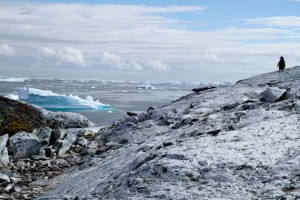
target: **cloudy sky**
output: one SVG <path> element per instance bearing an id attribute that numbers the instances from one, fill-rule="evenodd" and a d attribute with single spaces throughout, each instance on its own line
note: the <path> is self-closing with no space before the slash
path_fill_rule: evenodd
<path id="1" fill-rule="evenodd" d="M 153 0 L 149 1 L 133 0 L 46 0 L 36 1 L 0 0 L 0 76 L 11 77 L 85 79 L 92 78 L 108 80 L 133 80 L 166 81 L 172 80 L 213 82 L 234 81 L 258 74 L 275 70 L 280 56 L 284 56 L 288 67 L 300 65 L 300 0 Z"/>

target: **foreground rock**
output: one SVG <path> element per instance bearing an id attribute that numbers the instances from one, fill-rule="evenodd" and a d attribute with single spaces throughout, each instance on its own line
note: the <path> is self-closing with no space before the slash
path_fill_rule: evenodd
<path id="1" fill-rule="evenodd" d="M 270 102 L 275 102 L 280 100 L 286 92 L 286 90 L 284 89 L 274 88 L 274 87 L 272 88 L 268 88 L 264 91 L 261 94 L 262 97 L 265 101 Z"/>
<path id="2" fill-rule="evenodd" d="M 7 134 L 0 136 L 0 166 L 5 165 L 9 163 L 9 159 L 7 147 L 7 143 L 9 138 L 8 134 Z"/>
<path id="3" fill-rule="evenodd" d="M 43 115 L 38 108 L 35 107 L 18 101 L 11 100 L 7 98 L 0 96 L 0 135 L 5 134 L 13 134 L 19 131 L 23 131 L 28 132 L 32 131 L 35 129 L 45 126 L 45 122 L 43 119 Z"/>
<path id="4" fill-rule="evenodd" d="M 65 170 L 82 164 L 84 159 L 95 152 L 97 147 L 92 140 L 97 134 L 87 128 L 93 124 L 84 117 L 78 114 L 70 113 L 53 113 L 30 105 L 0 97 L 0 192 L 0 199 L 32 199 L 44 192 L 44 188 L 48 185 L 48 180 L 60 174 Z M 77 143 L 75 142 L 78 137 L 82 138 L 86 132 L 89 138 Z"/>
<path id="5" fill-rule="evenodd" d="M 57 128 L 81 128 L 88 127 L 93 125 L 88 119 L 81 115 L 74 113 L 70 113 L 50 112 L 40 108 L 18 101 L 9 99 L 5 97 L 0 96 L 0 136 L 4 134 L 8 134 L 12 135 L 18 132 L 22 131 L 27 132 L 31 132 L 36 129 L 39 129 L 44 127 Z"/>
<path id="6" fill-rule="evenodd" d="M 300 83 L 300 66 L 286 70 L 279 74 L 275 72 L 240 81 L 233 86 L 212 88 L 188 95 L 166 106 L 149 110 L 147 113 L 125 118 L 106 128 L 101 129 L 94 141 L 98 143 L 98 150 L 77 169 L 61 175 L 49 181 L 46 193 L 37 199 L 200 199 L 297 199 L 300 195 L 299 185 L 300 139 L 299 135 L 300 125 L 299 99 Z M 287 88 L 291 88 L 283 98 L 274 102 L 266 102 L 262 97 L 261 93 L 270 87 Z"/>
<path id="7" fill-rule="evenodd" d="M 0 137 L 9 142 L 5 148 L 10 149 L 10 153 L 7 157 L 7 162 L 2 164 L 0 167 L 0 199 L 30 199 L 35 198 L 45 191 L 45 187 L 49 184 L 51 179 L 56 176 L 62 174 L 66 170 L 72 169 L 74 167 L 82 165 L 86 159 L 94 155 L 98 147 L 93 140 L 93 138 L 87 139 L 83 138 L 84 133 L 88 132 L 91 133 L 91 130 L 81 129 L 65 129 L 59 131 L 64 133 L 62 137 L 55 140 L 53 140 L 52 133 L 60 132 L 49 128 L 45 128 L 38 132 L 29 133 L 21 132 L 15 133 L 9 140 L 7 134 Z"/>

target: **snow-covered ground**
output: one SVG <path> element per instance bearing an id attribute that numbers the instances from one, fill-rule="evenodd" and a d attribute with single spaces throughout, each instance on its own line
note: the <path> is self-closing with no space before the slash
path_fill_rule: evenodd
<path id="1" fill-rule="evenodd" d="M 274 72 L 243 80 L 232 86 L 221 86 L 185 96 L 165 106 L 151 110 L 137 117 L 127 117 L 109 127 L 100 129 L 98 138 L 95 140 L 101 145 L 95 156 L 91 157 L 77 169 L 71 171 L 52 180 L 47 192 L 40 199 L 161 199 L 295 199 L 300 198 L 300 115 L 300 67 L 287 69 L 282 73 Z M 287 91 L 284 97 L 275 102 L 265 102 L 260 94 L 269 87 L 278 87 Z"/>

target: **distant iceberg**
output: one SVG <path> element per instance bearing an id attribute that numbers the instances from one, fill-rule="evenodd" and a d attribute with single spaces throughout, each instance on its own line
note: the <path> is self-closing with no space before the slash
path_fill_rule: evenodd
<path id="1" fill-rule="evenodd" d="M 27 88 L 23 87 L 25 88 L 19 88 L 18 92 L 18 96 L 19 100 L 24 101 L 28 103 L 36 105 L 49 110 L 64 110 L 83 109 L 98 110 L 110 108 L 110 105 L 106 104 L 102 104 L 99 100 L 94 101 L 92 96 L 87 95 L 86 99 L 82 99 L 79 97 L 71 94 L 67 96 L 68 95 L 62 95 L 54 93 L 51 91 L 47 90 L 43 90 L 32 88 Z"/>
<path id="2" fill-rule="evenodd" d="M 142 85 L 138 85 L 137 88 L 140 89 L 157 89 L 155 87 L 150 84 L 150 82 L 145 83 L 147 84 Z"/>
<path id="3" fill-rule="evenodd" d="M 24 81 L 29 79 L 26 78 L 12 78 L 14 77 L 10 78 L 1 78 L 0 76 L 0 82 L 24 82 Z"/>

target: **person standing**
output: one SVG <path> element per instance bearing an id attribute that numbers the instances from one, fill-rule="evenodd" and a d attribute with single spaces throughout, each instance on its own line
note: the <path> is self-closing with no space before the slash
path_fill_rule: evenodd
<path id="1" fill-rule="evenodd" d="M 279 67 L 279 72 L 283 71 L 285 68 L 285 61 L 283 57 L 281 56 L 279 61 L 277 67 Z"/>

